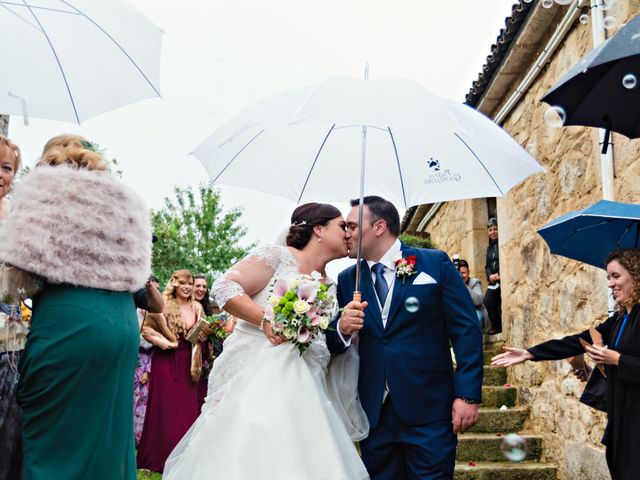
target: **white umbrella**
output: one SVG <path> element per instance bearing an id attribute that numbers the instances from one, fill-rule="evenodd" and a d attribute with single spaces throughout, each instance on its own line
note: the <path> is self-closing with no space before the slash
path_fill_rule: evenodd
<path id="1" fill-rule="evenodd" d="M 419 204 L 473 198 L 502 196 L 512 187 L 526 177 L 543 169 L 538 163 L 495 123 L 469 107 L 431 94 L 419 84 L 406 80 L 367 80 L 344 78 L 329 78 L 319 84 L 268 98 L 243 111 L 212 134 L 193 153 L 205 166 L 214 183 L 240 186 L 281 196 L 298 201 L 344 201 L 357 195 L 376 194 L 405 207 Z"/>
<path id="2" fill-rule="evenodd" d="M 35 117 L 79 123 L 100 113 L 144 99 L 159 96 L 160 50 L 162 31 L 126 2 L 119 0 L 100 1 L 94 0 L 26 0 L 18 2 L 0 1 L 0 26 L 2 49 L 2 73 L 0 77 L 0 113 Z"/>
<path id="3" fill-rule="evenodd" d="M 204 165 L 214 183 L 239 186 L 270 193 L 298 201 L 344 201 L 357 195 L 361 175 L 362 141 L 362 126 L 367 126 L 364 190 L 367 194 L 377 194 L 405 207 L 419 204 L 470 198 L 499 197 L 527 176 L 543 170 L 538 163 L 495 123 L 469 107 L 431 94 L 419 84 L 406 80 L 367 80 L 344 78 L 330 78 L 314 86 L 292 91 L 265 99 L 235 116 L 197 147 L 193 153 Z"/>

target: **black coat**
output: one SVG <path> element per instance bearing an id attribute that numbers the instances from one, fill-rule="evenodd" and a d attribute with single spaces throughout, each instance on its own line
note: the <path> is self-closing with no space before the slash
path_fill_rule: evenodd
<path id="1" fill-rule="evenodd" d="M 640 456 L 637 451 L 640 446 L 640 306 L 636 305 L 631 311 L 617 350 L 621 353 L 618 366 L 606 365 L 607 383 L 607 398 L 608 422 L 602 442 L 607 448 L 607 460 L 613 480 L 638 480 L 640 476 Z M 585 353 L 579 341 L 580 337 L 591 343 L 591 339 L 588 329 L 578 334 L 545 342 L 528 349 L 538 360 L 549 360 L 562 359 Z M 616 314 L 596 327 L 602 336 L 604 344 L 612 350 L 622 324 L 623 316 Z"/>
<path id="2" fill-rule="evenodd" d="M 499 262 L 499 247 L 498 240 L 492 241 L 490 239 L 486 254 L 485 271 L 487 279 L 488 280 L 490 275 L 496 273 L 500 273 Z"/>

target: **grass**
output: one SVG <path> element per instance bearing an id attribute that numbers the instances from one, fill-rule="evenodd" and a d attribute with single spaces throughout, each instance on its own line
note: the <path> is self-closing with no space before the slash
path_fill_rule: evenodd
<path id="1" fill-rule="evenodd" d="M 162 475 L 158 473 L 153 472 L 146 470 L 138 470 L 137 475 L 137 480 L 160 480 L 162 479 Z"/>

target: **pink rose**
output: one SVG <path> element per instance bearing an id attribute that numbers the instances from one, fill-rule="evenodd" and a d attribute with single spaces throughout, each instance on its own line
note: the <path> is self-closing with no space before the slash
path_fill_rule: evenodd
<path id="1" fill-rule="evenodd" d="M 307 316 L 310 320 L 311 325 L 313 326 L 317 326 L 319 322 L 319 317 L 316 311 L 314 310 L 310 310 L 307 312 Z"/>
<path id="2" fill-rule="evenodd" d="M 275 317 L 275 315 L 273 307 L 269 304 L 267 304 L 264 308 L 264 318 L 268 320 L 269 321 L 273 321 Z"/>

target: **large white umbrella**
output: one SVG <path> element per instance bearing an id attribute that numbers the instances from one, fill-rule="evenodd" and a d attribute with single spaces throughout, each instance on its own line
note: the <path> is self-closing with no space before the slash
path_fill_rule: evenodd
<path id="1" fill-rule="evenodd" d="M 35 117 L 79 123 L 100 113 L 144 99 L 159 96 L 160 51 L 162 31 L 126 2 L 119 0 L 22 0 L 18 1 L 0 1 L 0 41 L 2 48 L 0 83 L 0 113 Z"/>
<path id="2" fill-rule="evenodd" d="M 316 85 L 267 98 L 237 115 L 212 134 L 193 153 L 204 165 L 214 183 L 238 186 L 279 195 L 297 201 L 346 201 L 359 195 L 380 195 L 397 204 L 406 207 L 419 204 L 473 198 L 502 196 L 512 187 L 531 174 L 542 171 L 541 166 L 504 131 L 489 119 L 469 107 L 431 94 L 419 84 L 408 80 L 374 80 L 343 78 L 330 78 Z"/>
<path id="3" fill-rule="evenodd" d="M 297 201 L 344 201 L 358 195 L 362 166 L 362 127 L 366 126 L 366 154 L 364 158 L 364 193 L 383 196 L 398 205 L 406 207 L 419 204 L 471 198 L 499 197 L 527 176 L 542 171 L 541 166 L 502 129 L 486 117 L 469 107 L 431 94 L 418 83 L 407 80 L 366 80 L 346 78 L 329 78 L 319 84 L 268 98 L 250 107 L 228 121 L 194 150 L 193 155 L 202 162 L 214 183 L 238 186 L 279 195 Z"/>

